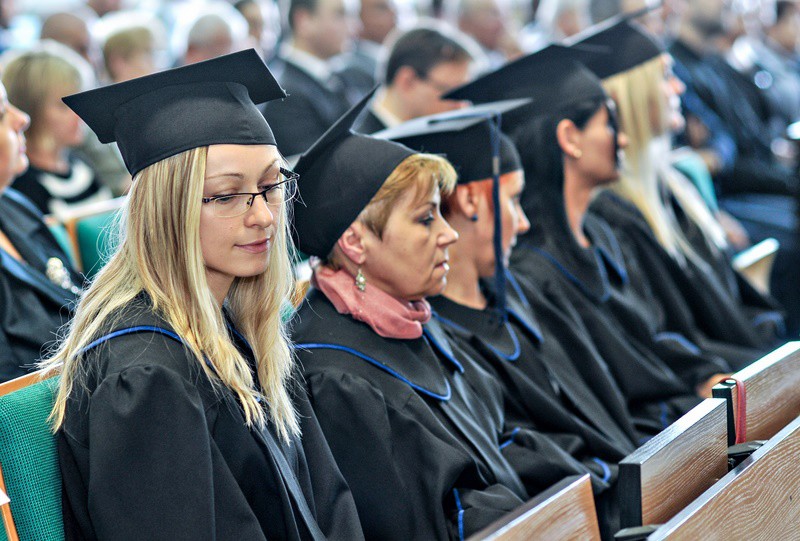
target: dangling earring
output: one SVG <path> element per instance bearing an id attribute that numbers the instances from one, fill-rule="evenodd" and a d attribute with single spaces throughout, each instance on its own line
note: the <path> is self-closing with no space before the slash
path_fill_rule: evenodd
<path id="1" fill-rule="evenodd" d="M 362 292 L 364 292 L 367 284 L 366 278 L 362 272 L 361 268 L 359 267 L 355 280 L 354 285 Z"/>
<path id="2" fill-rule="evenodd" d="M 576 149 L 573 153 L 573 157 L 576 159 L 580 159 L 582 156 L 582 152 L 580 149 Z"/>
<path id="3" fill-rule="evenodd" d="M 477 222 L 478 220 L 478 214 L 476 213 L 471 216 L 470 219 L 473 222 Z"/>

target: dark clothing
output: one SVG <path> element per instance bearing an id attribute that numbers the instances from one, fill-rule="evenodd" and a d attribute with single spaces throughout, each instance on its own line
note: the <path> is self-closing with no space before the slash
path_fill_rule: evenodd
<path id="1" fill-rule="evenodd" d="M 772 154 L 770 145 L 773 138 L 768 123 L 770 113 L 760 98 L 754 85 L 735 70 L 719 55 L 711 54 L 700 56 L 679 40 L 669 48 L 677 64 L 676 73 L 693 93 L 721 120 L 721 126 L 707 125 L 709 129 L 714 127 L 727 131 L 736 142 L 737 152 L 731 171 L 720 179 L 720 189 L 724 195 L 740 192 L 748 192 L 793 195 L 797 193 L 798 183 L 794 173 L 777 162 Z"/>
<path id="2" fill-rule="evenodd" d="M 524 431 L 543 433 L 591 472 L 600 523 L 607 539 L 617 530 L 619 524 L 615 485 L 618 473 L 617 462 L 635 450 L 639 438 L 626 407 L 625 400 L 593 345 L 579 334 L 580 323 L 564 316 L 554 309 L 542 313 L 541 324 L 535 319 L 530 305 L 523 296 L 510 292 L 507 296 L 507 321 L 503 322 L 493 306 L 477 310 L 456 303 L 442 296 L 431 298 L 434 316 L 459 345 L 502 385 L 507 431 L 517 435 Z M 510 449 L 505 454 L 518 472 L 527 472 L 531 462 L 523 449 Z M 476 371 L 466 371 L 467 379 L 480 374 Z"/>
<path id="3" fill-rule="evenodd" d="M 59 173 L 42 170 L 31 164 L 26 172 L 16 178 L 13 184 L 13 188 L 27 196 L 43 214 L 56 214 L 71 206 L 109 199 L 113 196 L 110 189 L 103 184 L 89 165 L 74 155 L 69 155 L 69 170 L 65 173 Z"/>
<path id="4" fill-rule="evenodd" d="M 269 63 L 269 68 L 289 96 L 280 102 L 273 102 L 262 105 L 261 109 L 274 134 L 278 147 L 285 156 L 296 155 L 306 151 L 337 119 L 349 109 L 350 105 L 344 85 L 338 78 L 334 77 L 329 85 L 325 85 L 291 62 L 278 56 Z"/>
<path id="5" fill-rule="evenodd" d="M 387 127 L 369 107 L 359 117 L 354 124 L 353 130 L 358 133 L 368 134 L 372 134 L 387 128 Z"/>
<path id="6" fill-rule="evenodd" d="M 0 365 L 0 381 L 5 381 L 25 374 L 35 361 L 41 357 L 46 345 L 56 340 L 56 332 L 71 316 L 72 305 L 77 299 L 78 289 L 83 283 L 83 278 L 72 267 L 69 259 L 44 222 L 38 209 L 20 193 L 8 187 L 0 196 L 0 230 L 4 232 L 24 260 L 20 262 L 0 247 L 0 358 L 4 361 Z M 53 274 L 53 263 L 62 270 Z M 48 261 L 50 263 L 52 279 L 48 277 Z M 67 276 L 69 281 L 62 281 Z"/>
<path id="7" fill-rule="evenodd" d="M 508 320 L 504 324 L 493 309 L 476 310 L 458 304 L 442 296 L 431 298 L 434 316 L 461 347 L 489 373 L 501 382 L 506 406 L 506 424 L 511 429 L 526 426 L 554 434 L 561 434 L 564 439 L 572 442 L 564 447 L 603 477 L 604 472 L 593 458 L 612 463 L 617 462 L 636 448 L 637 435 L 629 418 L 623 397 L 591 344 L 582 336 L 575 333 L 578 322 L 569 319 L 553 309 L 546 314 L 546 319 L 536 320 L 530 306 L 516 295 L 508 294 Z M 599 366 L 591 367 L 585 357 L 590 357 Z M 584 371 L 573 362 L 579 357 Z M 572 339 L 566 347 L 564 340 L 567 335 Z M 469 379 L 478 372 L 468 373 L 464 374 Z"/>
<path id="8" fill-rule="evenodd" d="M 584 230 L 591 244 L 588 248 L 581 247 L 574 237 L 567 219 L 563 191 L 563 175 L 559 170 L 548 174 L 526 170 L 526 177 L 538 179 L 537 189 L 524 192 L 522 203 L 528 215 L 532 217 L 532 229 L 521 238 L 512 256 L 511 268 L 519 279 L 524 293 L 537 310 L 536 296 L 543 295 L 564 312 L 576 310 L 588 334 L 616 380 L 641 431 L 655 434 L 700 402 L 694 388 L 714 374 L 727 372 L 731 369 L 723 360 L 704 352 L 679 333 L 667 327 L 664 311 L 652 293 L 648 279 L 632 253 L 624 251 L 608 224 L 590 212 L 584 218 Z"/>
<path id="9" fill-rule="evenodd" d="M 393 540 L 465 538 L 521 504 L 528 497 L 521 481 L 501 453 L 499 438 L 504 425 L 500 391 L 488 376 L 478 378 L 481 387 L 475 389 L 462 374 L 478 367 L 464 364 L 466 360 L 435 325 L 427 329 L 423 338 L 399 340 L 380 337 L 367 325 L 339 313 L 321 292 L 313 288 L 294 319 L 293 338 L 299 360 L 303 367 L 312 405 L 339 466 L 352 490 L 367 539 Z"/>
<path id="10" fill-rule="evenodd" d="M 362 537 L 352 497 L 335 464 L 304 393 L 296 394 L 297 411 L 303 422 L 303 442 L 294 437 L 290 444 L 280 439 L 270 423 L 265 429 L 247 428 L 239 402 L 229 389 L 212 384 L 193 355 L 176 340 L 161 334 L 147 332 L 114 337 L 90 351 L 85 360 L 88 372 L 85 384 L 76 385 L 68 401 L 65 422 L 57 436 L 64 491 L 63 506 L 67 539 L 227 539 L 358 539 Z M 153 312 L 146 296 L 140 296 L 124 309 L 110 331 L 141 325 L 171 328 Z M 232 338 L 253 369 L 256 363 L 247 344 L 233 329 Z"/>
<path id="11" fill-rule="evenodd" d="M 777 347 L 774 334 L 771 340 L 764 340 L 743 308 L 738 305 L 738 286 L 733 270 L 729 268 L 723 283 L 709 265 L 699 258 L 690 259 L 682 266 L 660 245 L 645 219 L 633 205 L 608 191 L 601 193 L 593 202 L 589 210 L 598 214 L 610 225 L 618 241 L 626 246 L 625 250 L 635 254 L 643 272 L 649 279 L 653 293 L 664 310 L 665 327 L 681 333 L 704 350 L 716 353 L 728 361 L 734 370 L 738 370 Z"/>

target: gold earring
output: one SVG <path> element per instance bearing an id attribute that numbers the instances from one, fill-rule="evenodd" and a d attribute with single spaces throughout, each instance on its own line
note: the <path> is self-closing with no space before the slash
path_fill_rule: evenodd
<path id="1" fill-rule="evenodd" d="M 582 152 L 580 149 L 576 149 L 573 153 L 573 157 L 576 159 L 580 159 L 582 156 Z"/>
<path id="2" fill-rule="evenodd" d="M 364 292 L 366 287 L 367 282 L 366 278 L 363 274 L 361 268 L 359 267 L 355 280 L 354 285 L 362 292 Z"/>

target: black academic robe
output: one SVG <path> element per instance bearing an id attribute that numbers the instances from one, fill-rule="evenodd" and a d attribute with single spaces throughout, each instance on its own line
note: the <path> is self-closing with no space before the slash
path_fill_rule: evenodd
<path id="1" fill-rule="evenodd" d="M 711 336 L 719 336 L 726 340 L 734 340 L 743 335 L 758 346 L 773 349 L 782 343 L 786 334 L 785 329 L 784 311 L 780 304 L 772 295 L 759 292 L 747 278 L 733 268 L 731 261 L 732 253 L 710 245 L 700 227 L 686 214 L 677 200 L 672 196 L 669 203 L 683 234 L 695 252 L 706 265 L 696 281 L 691 282 L 695 287 L 685 296 L 699 314 L 712 313 L 710 316 L 698 315 L 697 320 L 702 325 L 707 325 Z M 711 305 L 725 311 L 723 317 L 714 317 Z M 755 338 L 746 330 L 741 329 L 755 328 Z M 737 319 L 734 325 L 727 324 L 728 319 Z M 692 273 L 697 265 L 692 263 L 689 268 Z M 749 325 L 740 323 L 742 316 Z"/>
<path id="2" fill-rule="evenodd" d="M 85 385 L 76 385 L 69 399 L 64 426 L 57 432 L 60 467 L 63 480 L 63 511 L 67 539 L 186 539 L 250 540 L 263 539 L 362 539 L 354 501 L 328 449 L 304 392 L 297 393 L 297 411 L 303 422 L 303 441 L 293 437 L 289 443 L 279 438 L 271 425 L 263 429 L 249 429 L 233 392 L 212 384 L 190 353 L 176 339 L 150 331 L 114 337 L 88 352 L 86 362 L 89 369 Z M 111 331 L 136 326 L 170 327 L 153 313 L 145 296 L 140 296 L 123 310 Z M 254 361 L 248 345 L 232 329 L 232 340 L 253 365 Z"/>
<path id="3" fill-rule="evenodd" d="M 536 189 L 524 192 L 522 203 L 532 222 L 532 229 L 521 237 L 512 255 L 511 269 L 518 278 L 525 294 L 536 308 L 538 295 L 543 295 L 563 311 L 575 310 L 628 401 L 629 409 L 641 430 L 658 432 L 701 401 L 695 394 L 695 387 L 715 374 L 730 371 L 728 364 L 717 356 L 703 351 L 680 333 L 665 327 L 664 312 L 649 289 L 648 277 L 641 271 L 633 254 L 625 251 L 607 224 L 597 216 L 587 212 L 582 226 L 591 244 L 586 248 L 578 244 L 569 226 L 564 199 L 563 175 L 559 171 L 548 174 L 526 171 L 526 175 L 539 180 Z"/>
<path id="4" fill-rule="evenodd" d="M 42 219 L 42 215 L 27 198 L 15 190 L 8 187 L 0 196 L 0 227 L 25 261 L 21 263 L 0 247 L 0 360 L 0 381 L 5 381 L 25 374 L 36 360 L 40 359 L 47 345 L 55 341 L 57 331 L 71 316 L 72 304 L 76 301 L 78 292 L 66 283 L 64 287 L 47 277 L 48 260 L 58 259 L 71 282 L 77 288 L 83 285 L 83 277 L 73 269 L 69 259 Z"/>
<path id="5" fill-rule="evenodd" d="M 772 350 L 777 344 L 773 341 L 765 342 L 742 309 L 736 306 L 730 294 L 709 267 L 701 261 L 687 260 L 686 265 L 679 265 L 658 242 L 643 216 L 634 206 L 609 192 L 603 192 L 593 202 L 589 211 L 598 214 L 610 225 L 618 241 L 625 246 L 625 250 L 635 253 L 643 275 L 647 276 L 653 293 L 664 312 L 664 326 L 679 332 L 691 340 L 702 349 L 719 355 L 728 361 L 733 369 L 738 370 Z"/>
<path id="6" fill-rule="evenodd" d="M 481 391 L 474 389 L 462 375 L 465 368 L 441 330 L 432 327 L 422 338 L 407 340 L 387 339 L 378 335 L 367 325 L 339 313 L 319 290 L 312 289 L 293 321 L 293 338 L 313 407 L 338 464 L 352 490 L 366 539 L 392 540 L 465 538 L 519 505 L 528 497 L 521 481 L 501 453 L 499 437 L 503 427 L 502 399 L 497 388 L 488 376 L 481 379 Z"/>
<path id="7" fill-rule="evenodd" d="M 293 63 L 278 56 L 269 63 L 270 69 L 280 84 L 286 91 L 289 96 L 282 100 L 265 104 L 261 108 L 264 115 L 274 134 L 278 147 L 285 156 L 294 155 L 303 153 L 343 114 L 350 108 L 345 85 L 334 77 L 330 85 L 324 84 Z"/>
<path id="8" fill-rule="evenodd" d="M 567 345 L 563 341 L 563 333 L 553 327 L 564 326 L 571 331 L 576 323 L 552 309 L 541 323 L 534 317 L 532 309 L 526 300 L 510 293 L 507 297 L 507 319 L 504 323 L 492 306 L 482 310 L 471 309 L 441 296 L 430 298 L 435 318 L 462 348 L 488 372 L 501 382 L 504 395 L 507 426 L 512 430 L 518 427 L 529 427 L 550 433 L 564 448 L 594 471 L 606 483 L 612 484 L 616 477 L 615 463 L 636 449 L 638 438 L 626 408 L 624 398 L 591 344 L 582 336 L 575 334 Z M 591 356 L 599 364 L 592 373 L 583 373 L 574 363 L 573 358 Z M 594 378 L 591 384 L 586 381 L 587 376 Z M 602 390 L 599 396 L 594 389 Z"/>
<path id="9" fill-rule="evenodd" d="M 508 297 L 505 322 L 493 306 L 478 310 L 463 306 L 441 295 L 430 299 L 434 312 L 434 317 L 461 347 L 501 384 L 504 396 L 507 431 L 517 435 L 522 431 L 541 431 L 591 472 L 600 523 L 606 538 L 610 538 L 619 526 L 616 485 L 619 461 L 636 449 L 640 436 L 634 427 L 623 396 L 591 343 L 579 334 L 580 323 L 552 309 L 538 322 L 526 298 L 510 286 Z M 524 473 L 531 467 L 525 452 L 509 446 L 505 455 L 517 470 Z M 466 378 L 478 373 L 468 370 Z M 510 275 L 507 284 L 515 286 Z M 572 361 L 577 358 L 581 369 Z"/>

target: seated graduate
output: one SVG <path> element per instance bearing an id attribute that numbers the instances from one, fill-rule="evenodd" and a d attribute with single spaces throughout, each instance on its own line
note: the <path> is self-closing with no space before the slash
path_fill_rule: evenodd
<path id="1" fill-rule="evenodd" d="M 350 128 L 370 95 L 342 118 L 300 158 L 296 168 L 303 178 L 293 216 L 299 250 L 322 260 L 313 262 L 312 287 L 295 317 L 291 331 L 312 404 L 338 464 L 352 490 L 366 539 L 463 539 L 524 502 L 528 495 L 518 475 L 501 453 L 500 438 L 503 425 L 501 392 L 486 374 L 482 391 L 478 393 L 463 376 L 466 360 L 438 327 L 422 329 L 432 313 L 425 297 L 442 292 L 448 270 L 448 249 L 458 237 L 439 212 L 440 193 L 451 191 L 456 179 L 451 165 L 442 157 L 416 153 L 402 145 L 351 132 Z"/>
<path id="2" fill-rule="evenodd" d="M 0 84 L 0 210 L 0 360 L 0 382 L 24 375 L 41 356 L 46 344 L 55 340 L 57 330 L 67 321 L 83 280 L 72 267 L 69 259 L 43 220 L 41 212 L 23 195 L 9 186 L 15 178 L 27 169 L 28 161 L 25 151 L 25 130 L 29 124 L 29 116 L 8 102 L 4 86 Z"/>
<path id="3" fill-rule="evenodd" d="M 665 329 L 663 313 L 633 255 L 624 251 L 605 221 L 585 211 L 596 188 L 617 180 L 619 149 L 626 144 L 626 136 L 616 130 L 612 107 L 597 78 L 576 59 L 589 53 L 553 45 L 483 77 L 453 93 L 453 97 L 483 102 L 508 98 L 533 97 L 535 102 L 505 119 L 504 124 L 520 152 L 526 179 L 535 184 L 537 189 L 524 192 L 521 203 L 533 220 L 531 230 L 522 236 L 512 256 L 512 269 L 518 273 L 523 288 L 535 305 L 535 289 L 543 292 L 565 311 L 577 309 L 593 341 L 617 381 L 642 431 L 659 431 L 699 402 L 701 396 L 710 396 L 710 387 L 731 369 L 723 360 L 704 352 L 681 335 Z"/>
<path id="4" fill-rule="evenodd" d="M 776 336 L 783 325 L 776 301 L 759 293 L 732 268 L 725 233 L 691 182 L 672 166 L 671 133 L 683 124 L 679 97 L 684 85 L 672 74 L 672 60 L 655 38 L 641 27 L 624 19 L 613 24 L 603 24 L 582 36 L 575 46 L 612 46 L 616 53 L 607 60 L 586 63 L 602 80 L 606 90 L 616 103 L 620 128 L 629 137 L 620 179 L 593 201 L 589 211 L 599 213 L 613 228 L 617 238 L 635 250 L 659 297 L 667 309 L 670 320 L 704 349 L 715 351 L 735 365 L 747 364 L 780 344 Z"/>
<path id="5" fill-rule="evenodd" d="M 66 103 L 87 122 L 103 142 L 116 141 L 134 180 L 127 204 L 119 247 L 80 300 L 76 315 L 58 352 L 42 366 L 63 372 L 53 412 L 64 491 L 63 508 L 67 538 L 115 539 L 358 539 L 362 537 L 353 499 L 321 434 L 305 395 L 292 399 L 293 358 L 281 322 L 281 307 L 292 291 L 287 211 L 296 176 L 285 168 L 270 129 L 254 104 L 284 97 L 284 93 L 253 49 L 64 98 Z"/>
<path id="6" fill-rule="evenodd" d="M 607 489 L 617 481 L 617 462 L 635 450 L 638 439 L 623 397 L 589 339 L 580 333 L 581 321 L 563 315 L 540 294 L 535 311 L 507 271 L 509 259 L 518 234 L 525 234 L 531 227 L 519 201 L 526 183 L 518 153 L 509 139 L 490 124 L 487 116 L 515 107 L 519 99 L 463 110 L 458 114 L 421 118 L 374 135 L 397 141 L 417 150 L 446 155 L 459 174 L 456 190 L 442 200 L 442 216 L 459 232 L 459 241 L 450 250 L 450 269 L 444 294 L 430 298 L 434 317 L 461 347 L 503 386 L 507 427 L 514 432 L 515 445 L 505 446 L 504 452 L 524 480 L 531 477 L 527 472 L 535 465 L 522 442 L 526 429 L 541 430 L 592 471 L 596 495 L 603 492 L 602 504 L 612 504 L 612 509 L 600 509 L 601 522 L 614 521 L 613 497 Z M 492 141 L 499 136 L 497 181 L 494 177 Z M 466 371 L 467 379 L 482 372 Z M 548 467 L 558 467 L 555 459 Z"/>

